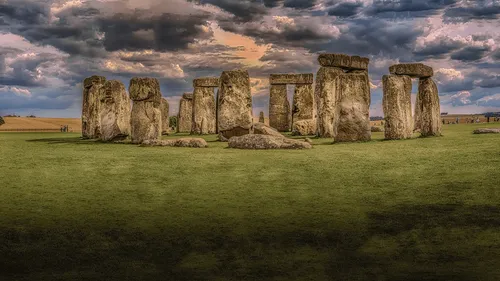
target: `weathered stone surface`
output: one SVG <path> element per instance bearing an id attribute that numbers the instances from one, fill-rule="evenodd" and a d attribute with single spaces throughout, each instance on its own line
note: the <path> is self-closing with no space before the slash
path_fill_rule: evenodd
<path id="1" fill-rule="evenodd" d="M 264 124 L 265 123 L 254 123 L 254 134 L 270 135 L 280 137 L 284 137 L 282 134 L 273 128 Z"/>
<path id="2" fill-rule="evenodd" d="M 314 80 L 312 72 L 307 74 L 271 74 L 270 77 L 270 84 L 273 85 L 277 85 L 296 84 L 311 84 L 315 81 Z"/>
<path id="3" fill-rule="evenodd" d="M 369 59 L 364 57 L 355 56 L 351 56 L 344 54 L 330 54 L 319 54 L 318 61 L 322 67 L 337 67 L 348 70 L 360 69 L 361 70 L 367 70 L 369 63 Z"/>
<path id="4" fill-rule="evenodd" d="M 105 85 L 101 88 L 100 101 L 100 122 L 101 130 L 100 139 L 104 141 L 117 141 L 125 139 L 130 135 L 131 129 L 130 125 L 131 109 L 131 104 L 124 85 L 120 82 L 115 80 L 105 81 Z"/>
<path id="5" fill-rule="evenodd" d="M 246 135 L 233 137 L 229 139 L 228 147 L 232 148 L 245 149 L 308 149 L 313 148 L 311 144 L 307 142 L 290 139 L 284 137 L 280 137 L 267 135 L 251 134 Z"/>
<path id="6" fill-rule="evenodd" d="M 247 134 L 252 133 L 253 120 L 252 113 L 252 102 L 249 73 L 245 70 L 237 70 L 233 71 L 224 71 L 221 76 L 220 80 L 218 118 L 219 139 L 223 141 L 235 136 L 241 136 Z"/>
<path id="7" fill-rule="evenodd" d="M 204 139 L 200 138 L 180 138 L 182 139 L 164 140 L 147 140 L 141 143 L 141 146 L 160 146 L 181 147 L 204 148 L 208 147 L 207 143 Z"/>
<path id="8" fill-rule="evenodd" d="M 216 113 L 215 96 L 214 88 L 208 87 L 198 87 L 194 89 L 193 98 L 192 123 L 191 134 L 212 134 L 216 133 Z"/>
<path id="9" fill-rule="evenodd" d="M 334 136 L 334 123 L 336 123 L 339 117 L 340 111 L 338 105 L 340 98 L 338 91 L 338 76 L 345 73 L 342 69 L 334 67 L 321 67 L 318 71 L 316 78 L 315 98 L 317 121 L 317 135 L 320 137 L 330 138 Z"/>
<path id="10" fill-rule="evenodd" d="M 380 126 L 371 126 L 371 132 L 384 132 L 384 128 Z"/>
<path id="11" fill-rule="evenodd" d="M 264 112 L 261 111 L 259 115 L 259 123 L 265 123 L 265 119 Z"/>
<path id="12" fill-rule="evenodd" d="M 170 132 L 169 112 L 169 105 L 168 101 L 164 98 L 162 98 L 160 104 L 160 108 L 162 116 L 162 135 L 168 135 Z"/>
<path id="13" fill-rule="evenodd" d="M 197 78 L 193 80 L 193 88 L 202 87 L 219 87 L 219 78 L 217 77 L 204 77 L 200 78 Z"/>
<path id="14" fill-rule="evenodd" d="M 134 101 L 133 104 L 131 114 L 131 139 L 132 143 L 141 143 L 147 140 L 158 140 L 161 136 L 161 119 L 162 117 L 159 103 L 148 101 Z"/>
<path id="15" fill-rule="evenodd" d="M 159 104 L 162 96 L 160 90 L 159 81 L 155 78 L 139 77 L 135 77 L 130 80 L 129 89 L 130 99 L 134 101 L 150 101 L 155 102 Z"/>
<path id="16" fill-rule="evenodd" d="M 369 115 L 370 99 L 369 77 L 367 73 L 355 73 L 346 73 L 338 76 L 339 81 L 337 85 L 339 88 L 338 92 L 340 93 L 340 103 L 338 104 L 340 112 L 338 122 L 334 126 L 334 138 L 335 142 L 371 141 L 371 131 Z"/>
<path id="17" fill-rule="evenodd" d="M 93 77 L 86 78 L 83 83 L 83 94 L 82 117 L 82 137 L 91 139 L 100 137 L 100 98 L 101 90 L 107 78 L 100 76 L 91 76 Z"/>
<path id="18" fill-rule="evenodd" d="M 419 121 L 421 136 L 425 137 L 434 136 L 441 136 L 441 125 L 442 127 L 440 112 L 440 103 L 439 98 L 438 89 L 435 83 L 432 78 L 424 78 L 419 80 L 418 94 L 420 101 L 420 123 Z"/>
<path id="19" fill-rule="evenodd" d="M 179 106 L 177 125 L 177 131 L 183 133 L 191 132 L 192 125 L 193 109 L 193 94 L 189 93 L 184 93 L 180 101 Z"/>
<path id="20" fill-rule="evenodd" d="M 384 131 L 385 133 L 385 139 L 406 139 L 412 137 L 413 129 L 413 125 L 411 109 L 411 94 L 412 84 L 410 76 L 387 75 L 383 75 L 383 109 L 385 117 Z"/>
<path id="21" fill-rule="evenodd" d="M 290 104 L 288 100 L 287 93 L 287 85 L 271 85 L 270 90 L 269 113 L 269 125 L 277 130 L 281 132 L 285 132 L 290 130 Z"/>
<path id="22" fill-rule="evenodd" d="M 421 127 L 421 119 L 422 101 L 420 95 L 417 93 L 415 102 L 413 119 L 414 121 L 414 131 L 420 131 Z"/>
<path id="23" fill-rule="evenodd" d="M 423 78 L 432 77 L 433 75 L 433 71 L 432 67 L 427 66 L 421 63 L 408 63 L 406 64 L 398 64 L 391 66 L 390 65 L 389 71 L 391 74 L 398 75 L 405 75 L 409 76 L 413 78 Z"/>
<path id="24" fill-rule="evenodd" d="M 500 132 L 500 128 L 480 128 L 473 131 L 474 134 L 499 134 Z"/>
<path id="25" fill-rule="evenodd" d="M 302 136 L 315 135 L 316 133 L 316 120 L 312 119 L 307 119 L 309 120 L 300 120 L 296 122 L 294 122 L 292 130 L 292 135 L 297 136 Z"/>
<path id="26" fill-rule="evenodd" d="M 303 85 L 296 85 L 293 100 L 292 121 L 292 128 L 295 122 L 302 120 L 306 120 L 313 119 L 315 114 L 314 93 L 312 84 L 307 84 Z"/>

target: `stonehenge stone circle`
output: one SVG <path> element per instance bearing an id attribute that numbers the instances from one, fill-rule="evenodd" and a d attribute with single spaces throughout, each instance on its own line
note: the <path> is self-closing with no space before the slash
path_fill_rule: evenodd
<path id="1" fill-rule="evenodd" d="M 336 67 L 320 67 L 317 73 L 316 79 L 315 96 L 316 109 L 317 129 L 317 135 L 320 137 L 327 137 L 332 138 L 334 135 L 334 124 L 338 118 L 340 111 L 338 105 L 340 97 L 338 91 L 338 76 L 344 74 L 344 70 Z"/>
<path id="2" fill-rule="evenodd" d="M 285 138 L 276 136 L 255 134 L 246 134 L 248 135 L 239 136 L 230 138 L 228 145 L 230 148 L 247 149 L 309 149 L 313 146 L 308 142 Z"/>
<path id="3" fill-rule="evenodd" d="M 270 84 L 273 85 L 278 85 L 297 84 L 313 84 L 314 80 L 313 75 L 312 73 L 308 73 L 306 74 L 271 74 L 270 77 Z"/>
<path id="4" fill-rule="evenodd" d="M 333 137 L 335 142 L 343 142 L 366 141 L 371 140 L 371 131 L 369 114 L 370 100 L 370 91 L 368 74 L 363 72 L 355 72 L 351 73 L 346 73 L 338 76 L 338 83 L 340 99 L 338 105 L 340 109 L 339 117 L 336 123 Z"/>
<path id="5" fill-rule="evenodd" d="M 169 112 L 169 105 L 168 101 L 164 98 L 162 98 L 161 101 L 160 106 L 162 117 L 162 135 L 166 135 L 170 133 L 170 129 Z"/>
<path id="6" fill-rule="evenodd" d="M 419 107 L 420 116 L 419 121 L 421 136 L 425 137 L 432 136 L 441 136 L 441 126 L 442 126 L 440 114 L 440 106 L 438 90 L 436 84 L 432 78 L 421 78 L 419 82 L 418 92 L 419 102 L 420 109 Z"/>
<path id="7" fill-rule="evenodd" d="M 292 120 L 292 127 L 295 122 L 302 120 L 306 120 L 313 119 L 315 111 L 314 98 L 314 92 L 312 84 L 297 84 L 295 87 L 295 91 L 293 99 Z"/>
<path id="8" fill-rule="evenodd" d="M 385 117 L 384 131 L 385 139 L 394 140 L 411 138 L 413 131 L 413 123 L 411 109 L 411 94 L 412 84 L 410 76 L 384 75 L 383 78 L 383 109 Z"/>
<path id="9" fill-rule="evenodd" d="M 355 56 L 351 56 L 343 54 L 330 54 L 319 54 L 318 61 L 322 67 L 336 67 L 348 70 L 367 70 L 369 63 L 369 59 L 364 57 Z"/>
<path id="10" fill-rule="evenodd" d="M 161 137 L 162 125 L 162 116 L 160 108 L 161 98 L 160 86 L 158 80 L 154 78 L 139 78 L 135 77 L 131 79 L 129 87 L 129 93 L 133 103 L 131 115 L 131 139 L 132 143 L 141 143 L 147 140 L 157 140 Z"/>
<path id="11" fill-rule="evenodd" d="M 103 87 L 101 89 L 102 92 L 100 96 L 100 126 L 101 130 L 100 139 L 103 141 L 116 141 L 123 140 L 129 136 L 131 131 L 130 123 L 131 111 L 130 99 L 127 94 L 125 87 L 121 82 L 114 80 L 110 80 L 105 82 Z"/>
<path id="12" fill-rule="evenodd" d="M 216 112 L 215 93 L 214 88 L 219 86 L 219 78 L 210 77 L 206 78 L 199 78 L 194 80 L 193 84 L 194 88 L 193 97 L 192 123 L 191 134 L 212 134 L 216 133 Z"/>
<path id="13" fill-rule="evenodd" d="M 264 112 L 261 111 L 259 114 L 259 123 L 265 123 L 265 119 Z"/>
<path id="14" fill-rule="evenodd" d="M 193 94 L 191 93 L 184 93 L 180 101 L 179 106 L 177 125 L 177 131 L 181 133 L 189 133 L 191 132 L 192 124 L 192 118 L 193 112 L 192 114 L 193 106 Z"/>
<path id="15" fill-rule="evenodd" d="M 83 83 L 83 94 L 82 117 L 82 137 L 87 139 L 100 138 L 100 95 L 101 91 L 100 91 L 106 80 L 106 78 L 101 76 L 92 76 L 85 79 Z"/>
<path id="16" fill-rule="evenodd" d="M 252 100 L 249 73 L 245 70 L 236 70 L 232 71 L 223 71 L 220 78 L 220 82 L 218 102 L 218 110 L 217 115 L 219 137 L 222 142 L 236 136 L 240 136 L 252 133 L 253 126 L 252 105 Z"/>
<path id="17" fill-rule="evenodd" d="M 432 77 L 433 75 L 433 71 L 432 67 L 427 66 L 421 63 L 408 63 L 406 64 L 398 64 L 391 66 L 390 66 L 389 70 L 390 74 L 399 75 L 406 75 L 411 77 L 412 78 L 425 78 Z"/>
<path id="18" fill-rule="evenodd" d="M 270 88 L 269 118 L 269 125 L 274 128 L 281 132 L 285 132 L 290 130 L 290 104 L 288 100 L 287 93 L 287 87 L 285 83 L 280 85 L 271 85 Z"/>

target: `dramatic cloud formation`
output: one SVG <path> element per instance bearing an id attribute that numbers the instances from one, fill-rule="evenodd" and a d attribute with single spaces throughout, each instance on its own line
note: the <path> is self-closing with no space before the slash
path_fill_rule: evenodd
<path id="1" fill-rule="evenodd" d="M 267 115 L 269 84 L 268 78 L 270 73 L 314 73 L 318 70 L 317 55 L 324 52 L 338 52 L 369 57 L 372 95 L 372 115 L 381 115 L 382 79 L 391 64 L 402 62 L 422 62 L 434 67 L 443 107 L 447 112 L 476 113 L 500 109 L 500 1 L 491 0 L 222 0 L 0 0 L 0 114 L 14 113 L 24 115 L 79 117 L 81 109 L 81 83 L 84 78 L 96 74 L 121 81 L 127 86 L 132 76 L 149 76 L 159 78 L 163 95 L 169 99 L 172 114 L 176 113 L 179 99 L 183 92 L 192 92 L 192 79 L 202 76 L 219 76 L 221 71 L 242 68 L 248 69 L 250 73 L 255 115 L 262 109 Z"/>

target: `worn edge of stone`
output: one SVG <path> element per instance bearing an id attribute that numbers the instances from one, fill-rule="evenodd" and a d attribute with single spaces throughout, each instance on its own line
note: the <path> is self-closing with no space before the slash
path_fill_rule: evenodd
<path id="1" fill-rule="evenodd" d="M 328 53 L 326 54 L 320 54 L 318 57 L 318 61 L 321 66 L 328 67 L 337 67 L 349 70 L 367 70 L 368 68 L 370 59 L 365 57 L 355 56 L 351 56 L 344 54 Z"/>
<path id="2" fill-rule="evenodd" d="M 311 73 L 303 73 L 301 74 L 271 74 L 269 79 L 271 85 L 296 84 L 313 84 L 314 79 L 314 75 Z"/>
<path id="3" fill-rule="evenodd" d="M 193 87 L 218 87 L 220 81 L 218 77 L 201 77 L 193 80 Z"/>
<path id="4" fill-rule="evenodd" d="M 398 75 L 407 75 L 413 78 L 426 78 L 431 77 L 434 75 L 433 68 L 429 66 L 425 65 L 421 63 L 404 63 L 402 64 L 396 64 L 389 67 L 389 71 L 391 74 Z"/>

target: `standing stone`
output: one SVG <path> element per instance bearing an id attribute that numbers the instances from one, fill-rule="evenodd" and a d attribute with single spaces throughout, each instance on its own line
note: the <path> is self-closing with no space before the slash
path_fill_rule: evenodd
<path id="1" fill-rule="evenodd" d="M 129 136 L 131 131 L 130 124 L 131 104 L 124 85 L 120 82 L 115 80 L 111 80 L 106 82 L 101 90 L 102 91 L 100 103 L 100 120 L 101 132 L 100 139 L 104 141 L 112 141 L 123 140 Z"/>
<path id="2" fill-rule="evenodd" d="M 413 115 L 414 123 L 414 131 L 420 130 L 421 128 L 421 115 L 422 105 L 422 101 L 420 97 L 420 94 L 417 93 L 416 98 L 414 110 L 414 117 Z"/>
<path id="3" fill-rule="evenodd" d="M 191 132 L 192 124 L 192 120 L 193 98 L 193 94 L 191 93 L 184 93 L 181 99 L 179 104 L 179 108 L 177 124 L 177 131 L 181 133 L 184 133 Z"/>
<path id="4" fill-rule="evenodd" d="M 440 115 L 440 106 L 438 90 L 436 85 L 432 78 L 421 78 L 419 82 L 418 94 L 420 101 L 420 122 L 421 136 L 425 137 L 434 136 L 441 136 L 441 127 L 442 125 Z"/>
<path id="5" fill-rule="evenodd" d="M 338 105 L 340 111 L 337 125 L 334 123 L 334 138 L 335 142 L 371 141 L 371 129 L 369 116 L 370 98 L 370 93 L 368 73 L 366 72 L 354 72 L 352 73 L 346 73 L 338 76 L 338 82 L 340 101 Z"/>
<path id="6" fill-rule="evenodd" d="M 264 112 L 261 111 L 259 115 L 259 123 L 263 123 L 263 124 L 265 123 L 265 119 Z"/>
<path id="7" fill-rule="evenodd" d="M 131 137 L 132 143 L 141 143 L 146 140 L 150 141 L 160 139 L 162 128 L 162 116 L 160 108 L 161 100 L 161 94 L 158 80 L 154 78 L 138 78 L 136 77 L 131 79 L 129 87 L 129 91 L 130 97 L 133 101 L 131 116 Z"/>
<path id="8" fill-rule="evenodd" d="M 196 87 L 193 94 L 192 124 L 191 133 L 194 134 L 212 134 L 216 133 L 216 108 L 214 95 L 215 95 L 213 87 Z"/>
<path id="9" fill-rule="evenodd" d="M 100 97 L 99 97 L 101 88 L 102 88 L 107 78 L 100 76 L 91 76 L 93 77 L 86 78 L 83 83 L 83 95 L 82 118 L 82 137 L 91 139 L 95 138 L 99 138 L 100 134 Z"/>
<path id="10" fill-rule="evenodd" d="M 169 105 L 168 101 L 164 98 L 163 99 L 162 97 L 160 106 L 162 117 L 162 135 L 168 135 L 170 131 L 169 113 Z"/>
<path id="11" fill-rule="evenodd" d="M 315 98 L 316 105 L 317 133 L 319 137 L 334 137 L 334 125 L 337 121 L 340 113 L 339 109 L 337 105 L 339 101 L 338 84 L 337 77 L 345 72 L 342 69 L 334 67 L 320 67 L 317 73 L 316 79 Z"/>
<path id="12" fill-rule="evenodd" d="M 383 109 L 385 117 L 384 131 L 385 135 L 385 139 L 406 139 L 412 137 L 413 125 L 411 109 L 411 94 L 412 84 L 410 76 L 387 75 L 383 75 Z"/>
<path id="13" fill-rule="evenodd" d="M 312 84 L 297 84 L 295 87 L 295 91 L 293 99 L 293 105 L 292 126 L 293 128 L 293 123 L 297 122 L 297 121 L 313 119 L 314 115 L 314 93 Z"/>
<path id="14" fill-rule="evenodd" d="M 279 85 L 271 85 L 270 88 L 269 116 L 269 125 L 277 130 L 281 132 L 285 132 L 290 130 L 290 122 L 289 118 L 290 112 L 290 104 L 288 100 L 287 93 L 287 88 L 286 84 L 281 84 Z"/>
<path id="15" fill-rule="evenodd" d="M 224 71 L 221 76 L 220 83 L 218 121 L 219 134 L 220 140 L 226 140 L 234 136 L 241 136 L 247 134 L 252 133 L 253 122 L 252 111 L 252 100 L 249 73 L 245 70 L 236 70 L 234 71 Z"/>

